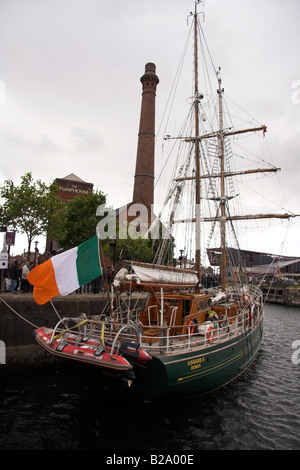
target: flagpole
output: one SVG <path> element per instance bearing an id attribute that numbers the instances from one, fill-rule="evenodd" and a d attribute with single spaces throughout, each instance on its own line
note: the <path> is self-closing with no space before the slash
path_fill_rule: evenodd
<path id="1" fill-rule="evenodd" d="M 100 238 L 98 237 L 99 250 L 101 266 L 102 267 L 104 280 L 105 285 L 105 289 L 107 294 L 110 310 L 111 316 L 113 313 L 113 311 L 110 299 L 110 292 L 106 274 L 103 252 Z"/>

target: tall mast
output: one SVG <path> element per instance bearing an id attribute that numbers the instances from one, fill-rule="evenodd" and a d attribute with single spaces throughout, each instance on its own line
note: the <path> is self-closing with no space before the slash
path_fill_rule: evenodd
<path id="1" fill-rule="evenodd" d="M 224 151 L 223 110 L 222 93 L 223 95 L 224 90 L 222 87 L 222 83 L 220 73 L 220 69 L 219 67 L 218 78 L 218 82 L 219 86 L 217 92 L 218 92 L 219 108 L 219 125 L 218 140 L 218 144 L 220 163 L 220 175 L 221 195 L 220 199 L 221 217 L 221 223 L 220 221 L 221 229 L 221 283 L 222 291 L 225 292 L 226 288 L 226 205 L 225 182 L 225 164 Z"/>
<path id="2" fill-rule="evenodd" d="M 217 91 L 218 95 L 218 100 L 219 122 L 218 129 L 201 135 L 199 127 L 199 104 L 203 96 L 199 91 L 198 82 L 198 17 L 197 6 L 203 0 L 195 0 L 195 7 L 194 12 L 191 11 L 189 16 L 193 17 L 194 35 L 194 94 L 193 98 L 194 118 L 194 134 L 188 137 L 183 135 L 179 137 L 166 136 L 167 139 L 181 139 L 186 142 L 192 142 L 194 145 L 195 173 L 191 176 L 181 176 L 175 179 L 177 183 L 187 180 L 195 181 L 195 217 L 189 218 L 175 219 L 175 207 L 178 203 L 180 194 L 182 187 L 178 188 L 176 195 L 176 204 L 173 206 L 172 211 L 170 226 L 179 223 L 195 223 L 195 266 L 200 284 L 201 278 L 201 247 L 200 222 L 220 222 L 221 263 L 220 267 L 221 283 L 222 292 L 226 292 L 226 223 L 229 222 L 243 220 L 251 220 L 267 218 L 273 218 L 288 219 L 299 215 L 290 213 L 278 214 L 252 214 L 231 216 L 229 212 L 228 202 L 232 197 L 226 194 L 225 179 L 236 175 L 258 173 L 276 172 L 281 169 L 275 167 L 263 168 L 241 171 L 226 171 L 225 148 L 225 139 L 230 136 L 252 132 L 262 131 L 264 136 L 267 129 L 265 125 L 261 125 L 257 127 L 235 130 L 232 127 L 224 128 L 223 113 L 223 95 L 224 91 L 220 74 L 220 68 L 217 73 L 218 87 Z M 200 207 L 201 199 L 201 181 L 206 178 L 220 178 L 220 194 L 213 197 L 206 198 L 220 202 L 218 214 L 214 217 L 206 217 L 202 216 L 202 220 L 200 219 L 201 213 Z M 220 168 L 217 174 L 213 169 L 211 173 L 201 174 L 200 157 L 200 142 L 207 139 L 217 139 Z"/>
<path id="3" fill-rule="evenodd" d="M 199 101 L 198 78 L 198 46 L 197 23 L 197 3 L 200 3 L 196 1 L 195 3 L 194 24 L 194 92 L 194 101 L 195 123 L 195 151 L 196 183 L 196 201 L 195 199 L 196 206 L 195 210 L 196 224 L 196 241 L 195 260 L 198 277 L 200 284 L 201 276 L 201 256 L 200 223 L 200 162 L 199 139 Z"/>

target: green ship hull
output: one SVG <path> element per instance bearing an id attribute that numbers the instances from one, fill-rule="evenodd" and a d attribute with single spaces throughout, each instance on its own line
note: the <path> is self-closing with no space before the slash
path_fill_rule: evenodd
<path id="1" fill-rule="evenodd" d="M 263 335 L 263 319 L 253 330 L 250 329 L 220 344 L 213 345 L 201 350 L 189 351 L 185 353 L 162 357 L 154 356 L 150 362 L 143 366 L 134 366 L 134 372 L 136 376 L 131 387 L 118 390 L 119 396 L 125 398 L 149 400 L 166 397 L 172 397 L 197 396 L 211 392 L 231 382 L 246 370 L 256 357 L 260 347 Z"/>

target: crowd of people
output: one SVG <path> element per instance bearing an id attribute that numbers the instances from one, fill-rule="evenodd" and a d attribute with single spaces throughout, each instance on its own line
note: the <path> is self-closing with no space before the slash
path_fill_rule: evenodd
<path id="1" fill-rule="evenodd" d="M 5 283 L 5 290 L 15 294 L 19 291 L 24 293 L 27 292 L 32 292 L 32 287 L 28 280 L 27 281 L 27 276 L 30 271 L 34 266 L 34 263 L 29 261 L 21 262 L 16 259 L 9 265 L 8 269 L 3 271 L 3 279 Z"/>
<path id="2" fill-rule="evenodd" d="M 2 270 L 2 290 L 16 294 L 19 290 L 22 293 L 31 292 L 33 291 L 33 287 L 27 279 L 27 275 L 34 266 L 34 262 L 22 261 L 15 259 L 9 266 L 7 270 Z M 105 288 L 104 276 L 102 275 L 94 280 L 76 290 L 76 294 L 87 293 L 96 294 L 103 291 Z M 218 285 L 219 281 L 219 277 L 216 275 L 209 275 L 207 274 L 202 276 L 202 287 L 209 288 Z M 115 275 L 114 266 L 109 266 L 105 272 L 108 285 L 109 285 L 113 282 Z"/>
<path id="3" fill-rule="evenodd" d="M 18 292 L 24 293 L 33 291 L 33 287 L 27 279 L 27 275 L 34 266 L 34 262 L 24 261 L 20 261 L 16 259 L 9 265 L 8 269 L 2 271 L 2 290 L 15 294 Z M 101 275 L 91 282 L 77 289 L 76 294 L 86 293 L 96 294 L 100 292 L 104 289 L 104 277 L 105 276 Z M 114 275 L 113 274 L 114 270 L 112 266 L 109 266 L 106 271 L 106 278 L 109 285 L 113 282 Z"/>

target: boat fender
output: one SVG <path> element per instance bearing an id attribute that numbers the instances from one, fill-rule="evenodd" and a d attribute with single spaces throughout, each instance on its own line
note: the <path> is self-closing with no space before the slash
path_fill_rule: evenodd
<path id="1" fill-rule="evenodd" d="M 204 336 L 206 331 L 206 323 L 202 323 L 204 324 L 200 324 L 197 328 L 198 335 L 199 334 Z"/>

